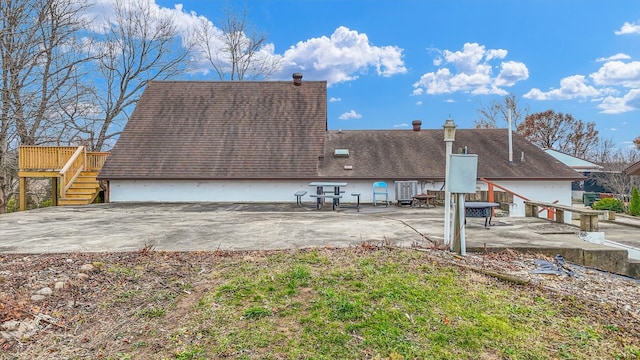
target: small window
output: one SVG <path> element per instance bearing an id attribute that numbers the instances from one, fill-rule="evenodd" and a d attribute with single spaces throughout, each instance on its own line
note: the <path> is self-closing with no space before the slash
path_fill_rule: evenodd
<path id="1" fill-rule="evenodd" d="M 347 149 L 335 149 L 334 152 L 334 157 L 349 157 L 349 150 Z"/>

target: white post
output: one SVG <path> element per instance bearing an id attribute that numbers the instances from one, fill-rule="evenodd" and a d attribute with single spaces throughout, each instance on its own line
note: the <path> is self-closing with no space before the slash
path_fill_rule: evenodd
<path id="1" fill-rule="evenodd" d="M 459 231 L 460 237 L 460 255 L 465 257 L 466 253 L 466 249 L 465 228 L 465 193 L 458 193 L 458 207 L 460 223 L 460 227 Z"/>
<path id="2" fill-rule="evenodd" d="M 446 145 L 445 158 L 445 208 L 444 231 L 444 245 L 452 244 L 451 225 L 451 195 L 449 183 L 450 161 L 452 150 L 452 144 L 455 140 L 455 133 L 456 125 L 452 118 L 448 118 L 443 126 L 444 134 L 444 140 Z"/>
<path id="3" fill-rule="evenodd" d="M 449 190 L 449 180 L 450 160 L 450 156 L 452 152 L 452 141 L 446 141 L 445 178 L 445 190 L 444 207 L 445 211 L 444 224 L 444 245 L 452 245 L 451 238 L 451 194 Z"/>
<path id="4" fill-rule="evenodd" d="M 513 164 L 513 151 L 512 130 L 512 117 L 511 108 L 509 108 L 508 115 L 508 158 L 509 164 Z"/>

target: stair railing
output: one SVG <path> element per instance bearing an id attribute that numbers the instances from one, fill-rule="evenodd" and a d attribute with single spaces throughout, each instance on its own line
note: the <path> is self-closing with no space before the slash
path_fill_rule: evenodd
<path id="1" fill-rule="evenodd" d="M 488 202 L 494 202 L 494 187 L 498 188 L 516 197 L 520 198 L 525 201 L 531 201 L 529 199 L 512 191 L 489 180 L 485 178 L 480 178 L 481 181 L 487 183 L 488 187 Z M 555 209 L 549 208 L 541 208 L 538 213 L 540 213 L 546 210 L 547 212 L 547 217 L 552 220 L 555 215 Z M 558 203 L 558 200 L 556 200 L 552 203 Z M 492 216 L 493 214 L 494 209 L 492 207 Z"/>
<path id="2" fill-rule="evenodd" d="M 86 160 L 86 150 L 84 146 L 79 146 L 74 153 L 69 159 L 59 173 L 61 181 L 60 188 L 60 198 L 65 198 L 68 190 L 71 186 L 75 180 L 85 168 Z"/>

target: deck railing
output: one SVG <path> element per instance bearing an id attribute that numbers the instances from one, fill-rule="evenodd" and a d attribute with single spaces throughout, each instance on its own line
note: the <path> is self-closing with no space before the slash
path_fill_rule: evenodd
<path id="1" fill-rule="evenodd" d="M 57 173 L 57 177 L 61 179 L 59 193 L 61 198 L 65 197 L 67 191 L 82 171 L 99 171 L 104 164 L 109 154 L 108 152 L 87 152 L 84 146 L 73 147 L 69 146 L 58 147 L 54 146 L 21 146 L 19 149 L 19 168 L 21 172 L 38 172 Z"/>
<path id="2" fill-rule="evenodd" d="M 87 159 L 86 170 L 91 171 L 99 171 L 103 166 L 109 154 L 108 152 L 87 152 Z"/>
<path id="3" fill-rule="evenodd" d="M 78 149 L 85 147 L 67 146 L 20 146 L 19 151 L 19 167 L 20 171 L 48 171 L 59 172 L 63 168 Z M 86 161 L 83 170 L 92 171 L 99 171 L 103 166 L 109 154 L 108 152 L 90 152 L 86 151 Z"/>
<path id="4" fill-rule="evenodd" d="M 54 146 L 19 146 L 19 169 L 22 171 L 60 171 L 64 166 L 68 160 L 79 147 L 69 146 L 60 147 Z"/>

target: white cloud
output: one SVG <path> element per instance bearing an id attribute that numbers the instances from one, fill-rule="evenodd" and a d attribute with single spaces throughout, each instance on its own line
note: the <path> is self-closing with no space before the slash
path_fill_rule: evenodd
<path id="1" fill-rule="evenodd" d="M 331 97 L 329 100 L 329 102 L 333 103 L 334 102 L 340 102 L 341 100 L 341 98 L 339 98 Z"/>
<path id="2" fill-rule="evenodd" d="M 198 21 L 203 18 L 192 12 L 188 13 L 184 12 L 182 4 L 176 4 L 173 8 L 165 7 L 156 4 L 155 0 L 128 0 L 120 2 L 125 9 L 133 9 L 142 8 L 148 11 L 153 18 L 160 19 L 166 17 L 170 17 L 174 20 L 179 32 L 184 36 L 194 29 Z M 112 22 L 116 18 L 115 13 L 117 0 L 92 0 L 83 16 L 90 23 L 91 27 L 89 30 L 99 33 L 103 33 L 109 28 L 109 22 Z"/>
<path id="3" fill-rule="evenodd" d="M 393 125 L 393 128 L 408 128 L 409 126 L 410 125 L 406 123 L 403 123 L 399 124 Z"/>
<path id="4" fill-rule="evenodd" d="M 640 109 L 640 89 L 631 89 L 628 93 L 621 97 L 617 97 L 609 96 L 604 99 L 597 107 L 603 111 L 600 112 L 607 114 L 617 114 L 636 110 Z"/>
<path id="5" fill-rule="evenodd" d="M 353 110 L 350 111 L 345 113 L 344 113 L 337 118 L 341 120 L 355 119 L 359 119 L 363 116 L 362 115 Z"/>
<path id="6" fill-rule="evenodd" d="M 323 36 L 302 41 L 292 46 L 282 54 L 275 53 L 275 44 L 267 43 L 259 52 L 259 57 L 280 59 L 283 66 L 279 73 L 272 76 L 273 79 L 290 79 L 292 72 L 302 72 L 306 79 L 327 80 L 329 85 L 356 79 L 363 74 L 373 70 L 378 76 L 387 77 L 407 72 L 403 58 L 403 49 L 393 45 L 375 46 L 371 44 L 367 35 L 340 25 L 329 37 Z M 211 21 L 205 17 L 194 12 L 186 12 L 182 4 L 176 4 L 173 8 L 159 6 L 155 0 L 121 0 L 126 5 L 141 4 L 153 14 L 159 16 L 169 16 L 173 18 L 185 44 L 193 40 L 194 31 L 204 22 L 212 35 L 220 34 L 221 30 Z M 92 5 L 84 17 L 92 24 L 89 30 L 99 34 L 105 32 L 108 27 L 108 21 L 114 18 L 114 5 L 117 0 L 92 0 Z M 195 51 L 191 60 L 192 69 L 194 73 L 206 74 L 213 70 L 203 53 Z M 215 38 L 210 45 L 214 52 L 223 45 Z"/>
<path id="7" fill-rule="evenodd" d="M 609 57 L 604 58 L 606 57 L 597 58 L 596 61 L 597 62 L 604 62 L 618 60 L 627 60 L 632 58 L 628 55 L 623 53 L 619 53 Z"/>
<path id="8" fill-rule="evenodd" d="M 574 75 L 562 79 L 560 82 L 560 89 L 552 89 L 547 92 L 544 92 L 539 89 L 535 88 L 523 95 L 524 98 L 536 100 L 564 100 L 580 98 L 584 99 L 601 95 L 600 91 L 592 86 L 587 85 L 587 81 L 584 75 Z"/>
<path id="9" fill-rule="evenodd" d="M 414 95 L 419 95 L 425 92 L 429 94 L 439 94 L 459 92 L 475 94 L 492 94 L 504 95 L 508 92 L 502 87 L 509 87 L 520 81 L 527 79 L 529 75 L 525 64 L 513 61 L 505 61 L 497 65 L 501 71 L 495 77 L 493 73 L 491 61 L 505 59 L 509 51 L 502 49 L 487 49 L 482 45 L 475 43 L 466 43 L 461 51 L 437 50 L 442 55 L 433 61 L 434 66 L 442 67 L 433 72 L 425 73 L 414 85 Z"/>
<path id="10" fill-rule="evenodd" d="M 171 19 L 182 41 L 183 45 L 193 42 L 193 35 L 195 30 L 199 27 L 201 22 L 208 22 L 210 29 L 213 33 L 220 33 L 222 32 L 203 16 L 199 16 L 194 12 L 185 12 L 182 4 L 177 4 L 172 8 L 159 6 L 155 0 L 121 0 L 120 3 L 124 9 L 130 9 L 136 11 L 140 9 L 144 9 L 150 17 L 151 21 L 157 21 L 158 24 L 165 19 Z M 103 35 L 108 31 L 111 24 L 117 25 L 116 6 L 118 0 L 91 0 L 90 4 L 81 16 L 88 22 L 89 26 L 87 30 L 95 35 Z M 192 61 L 195 66 L 195 71 L 205 73 L 209 70 L 200 55 L 194 52 Z M 213 44 L 214 49 L 221 44 Z M 266 49 L 268 49 L 271 44 L 267 44 Z"/>
<path id="11" fill-rule="evenodd" d="M 571 100 L 575 99 L 584 100 L 588 99 L 592 102 L 599 103 L 597 107 L 605 114 L 618 114 L 636 110 L 640 110 L 640 61 L 624 62 L 619 60 L 625 60 L 630 58 L 627 54 L 619 53 L 611 57 L 598 59 L 605 62 L 596 72 L 589 74 L 588 79 L 583 75 L 575 75 L 562 79 L 558 89 L 551 89 L 545 92 L 536 88 L 532 89 L 524 95 L 525 98 L 537 100 Z M 587 80 L 591 79 L 591 85 Z"/>
<path id="12" fill-rule="evenodd" d="M 635 61 L 627 63 L 620 61 L 612 61 L 604 64 L 597 72 L 590 75 L 596 85 L 613 85 L 627 87 L 631 88 L 636 87 L 640 87 L 640 61 Z"/>
<path id="13" fill-rule="evenodd" d="M 417 101 L 416 104 L 418 106 L 420 106 L 424 103 L 421 101 Z"/>
<path id="14" fill-rule="evenodd" d="M 640 24 L 625 22 L 621 28 L 621 29 L 614 32 L 616 35 L 635 34 L 640 34 Z"/>
<path id="15" fill-rule="evenodd" d="M 528 78 L 529 76 L 528 68 L 523 63 L 511 61 L 506 62 L 502 62 L 500 66 L 501 70 L 496 79 L 495 80 L 495 85 L 499 87 L 509 87 L 515 85 L 517 82 Z"/>
<path id="16" fill-rule="evenodd" d="M 386 77 L 407 72 L 402 58 L 404 49 L 394 46 L 386 46 L 380 47 L 371 45 L 367 35 L 344 27 L 340 25 L 330 37 L 324 36 L 299 42 L 284 52 L 283 59 L 283 69 L 280 76 L 288 76 L 293 72 L 302 72 L 306 77 L 314 79 L 326 79 L 329 85 L 357 79 L 360 74 L 364 74 L 371 68 L 375 69 L 377 75 Z"/>

